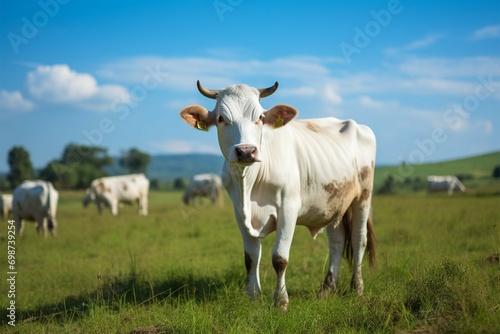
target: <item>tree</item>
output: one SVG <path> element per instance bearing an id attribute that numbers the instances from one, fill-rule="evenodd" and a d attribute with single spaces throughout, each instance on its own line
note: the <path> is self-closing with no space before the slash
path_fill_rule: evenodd
<path id="1" fill-rule="evenodd" d="M 127 168 L 130 173 L 145 173 L 148 165 L 149 165 L 151 158 L 149 154 L 140 151 L 136 148 L 132 148 L 127 152 L 123 153 L 119 161 L 120 166 Z"/>
<path id="2" fill-rule="evenodd" d="M 9 151 L 8 156 L 8 163 L 10 168 L 10 172 L 7 177 L 11 188 L 13 189 L 23 182 L 25 180 L 33 179 L 35 175 L 34 169 L 30 157 L 29 152 L 21 146 L 15 146 Z"/>
<path id="3" fill-rule="evenodd" d="M 186 188 L 186 183 L 184 179 L 179 177 L 175 179 L 173 183 L 173 188 L 176 190 L 182 190 Z"/>
<path id="4" fill-rule="evenodd" d="M 83 189 L 89 186 L 90 182 L 96 178 L 106 176 L 107 172 L 103 168 L 113 165 L 113 160 L 107 153 L 107 149 L 101 147 L 71 144 L 68 144 L 64 149 L 60 160 L 53 160 L 42 170 L 40 174 L 43 179 L 50 181 L 58 185 L 62 188 L 71 189 Z"/>
<path id="5" fill-rule="evenodd" d="M 378 190 L 378 194 L 386 194 L 393 193 L 395 189 L 395 180 L 393 175 L 389 174 L 388 174 L 385 179 L 383 184 Z"/>
<path id="6" fill-rule="evenodd" d="M 497 165 L 494 169 L 492 174 L 493 178 L 500 178 L 500 164 L 498 167 Z"/>

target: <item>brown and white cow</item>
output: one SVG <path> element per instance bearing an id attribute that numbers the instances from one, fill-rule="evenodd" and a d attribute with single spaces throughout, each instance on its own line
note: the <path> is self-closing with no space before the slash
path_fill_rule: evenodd
<path id="1" fill-rule="evenodd" d="M 14 189 L 13 193 L 12 208 L 17 231 L 21 236 L 24 228 L 23 220 L 27 220 L 34 221 L 38 233 L 43 232 L 47 238 L 49 230 L 53 238 L 56 234 L 57 226 L 56 216 L 59 196 L 58 192 L 53 186 L 51 182 L 39 180 L 34 181 L 25 181 Z"/>
<path id="2" fill-rule="evenodd" d="M 93 200 L 96 204 L 100 214 L 105 207 L 110 207 L 112 215 L 118 215 L 118 206 L 120 203 L 131 204 L 137 204 L 139 215 L 147 216 L 148 212 L 148 205 L 149 181 L 144 174 L 132 174 L 106 177 L 99 178 L 92 181 L 90 187 L 87 189 L 83 204 L 85 208 Z"/>
<path id="3" fill-rule="evenodd" d="M 274 294 L 274 304 L 286 309 L 289 301 L 285 281 L 285 273 L 289 260 L 290 249 L 296 225 L 302 225 L 308 228 L 313 237 L 326 226 L 329 248 L 329 267 L 321 289 L 323 293 L 336 289 L 343 250 L 347 235 L 351 235 L 354 262 L 352 284 L 360 296 L 363 292 L 362 261 L 367 245 L 372 265 L 375 258 L 375 243 L 371 213 L 371 206 L 376 148 L 375 136 L 369 128 L 352 120 L 341 120 L 334 118 L 324 118 L 304 120 L 293 120 L 298 112 L 293 106 L 279 104 L 265 111 L 259 100 L 276 92 L 278 84 L 262 90 L 243 85 L 235 85 L 219 90 L 206 89 L 198 82 L 198 90 L 205 96 L 216 100 L 215 110 L 209 111 L 198 104 L 184 108 L 179 114 L 190 125 L 203 131 L 213 126 L 217 127 L 219 146 L 226 160 L 223 169 L 224 184 L 233 203 L 235 215 L 243 240 L 247 273 L 247 292 L 252 297 L 260 295 L 259 263 L 261 258 L 261 238 L 276 230 L 276 237 L 272 253 L 272 263 L 277 276 L 277 282 Z"/>

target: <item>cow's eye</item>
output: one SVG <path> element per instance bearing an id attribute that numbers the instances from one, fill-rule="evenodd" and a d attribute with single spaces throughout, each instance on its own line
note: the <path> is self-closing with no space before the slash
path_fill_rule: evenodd
<path id="1" fill-rule="evenodd" d="M 217 122 L 220 123 L 224 123 L 224 119 L 222 115 L 219 115 L 217 119 Z"/>

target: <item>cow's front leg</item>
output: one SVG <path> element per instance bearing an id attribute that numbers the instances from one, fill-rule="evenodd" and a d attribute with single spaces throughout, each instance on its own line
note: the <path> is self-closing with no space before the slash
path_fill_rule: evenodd
<path id="1" fill-rule="evenodd" d="M 319 297 L 323 297 L 327 295 L 330 291 L 335 291 L 338 287 L 338 278 L 345 240 L 345 232 L 344 227 L 342 223 L 338 224 L 338 226 L 334 228 L 335 223 L 331 223 L 326 226 L 326 231 L 328 239 L 329 253 L 329 266 L 328 271 L 326 275 L 320 292 L 318 295 Z"/>
<path id="2" fill-rule="evenodd" d="M 118 215 L 118 208 L 119 204 L 118 200 L 111 200 L 110 203 L 110 207 L 112 215 L 114 216 Z"/>
<path id="3" fill-rule="evenodd" d="M 243 231 L 243 238 L 245 257 L 245 264 L 247 272 L 247 283 L 246 290 L 249 296 L 253 299 L 259 297 L 261 294 L 261 289 L 259 273 L 259 266 L 261 258 L 261 242 L 259 238 L 252 237 L 247 234 Z"/>
<path id="4" fill-rule="evenodd" d="M 148 200 L 147 196 L 143 196 L 143 197 L 139 199 L 139 215 L 147 216 L 148 214 Z"/>
<path id="5" fill-rule="evenodd" d="M 296 220 L 297 216 L 294 210 L 288 210 L 283 208 L 277 225 L 276 238 L 272 253 L 272 264 L 277 276 L 277 282 L 274 294 L 274 305 L 285 310 L 287 309 L 289 301 L 285 281 L 285 274 L 288 263 L 290 250 L 296 224 Z M 292 209 L 293 205 L 288 208 Z"/>

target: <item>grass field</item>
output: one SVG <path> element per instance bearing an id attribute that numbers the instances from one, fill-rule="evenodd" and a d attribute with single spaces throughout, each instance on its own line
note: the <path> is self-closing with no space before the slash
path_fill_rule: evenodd
<path id="1" fill-rule="evenodd" d="M 375 228 L 378 242 L 378 262 L 372 273 L 364 262 L 365 296 L 359 297 L 349 289 L 351 271 L 347 262 L 342 262 L 340 291 L 324 299 L 317 299 L 316 294 L 323 279 L 327 261 L 326 235 L 321 234 L 313 241 L 305 228 L 297 228 L 287 272 L 287 285 L 290 298 L 289 311 L 283 312 L 271 306 L 275 279 L 270 256 L 274 233 L 264 239 L 261 272 L 263 295 L 261 299 L 250 302 L 244 290 L 246 276 L 241 238 L 234 219 L 231 205 L 227 198 L 223 210 L 201 202 L 195 209 L 181 205 L 181 193 L 151 192 L 150 197 L 150 216 L 138 217 L 135 208 L 123 207 L 116 218 L 108 213 L 99 216 L 95 207 L 82 208 L 83 192 L 61 192 L 58 215 L 59 229 L 57 238 L 45 240 L 35 232 L 33 224 L 28 223 L 23 237 L 16 240 L 16 280 L 15 285 L 16 327 L 7 325 L 8 294 L 6 220 L 0 234 L 2 253 L 0 262 L 4 277 L 1 287 L 2 331 L 9 333 L 349 333 L 435 333 L 439 332 L 500 333 L 500 266 L 498 262 L 500 243 L 500 196 L 427 196 L 423 193 L 394 196 L 377 196 L 373 199 Z"/>

